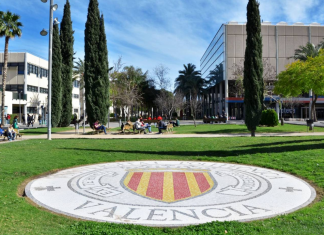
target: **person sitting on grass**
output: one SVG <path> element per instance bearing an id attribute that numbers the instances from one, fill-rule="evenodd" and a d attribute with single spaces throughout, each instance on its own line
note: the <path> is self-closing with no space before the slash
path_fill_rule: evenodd
<path id="1" fill-rule="evenodd" d="M 12 125 L 10 123 L 9 129 L 8 127 L 8 132 L 7 133 L 9 141 L 14 140 L 15 140 L 16 134 Z"/>
<path id="2" fill-rule="evenodd" d="M 103 130 L 105 134 L 106 135 L 107 135 L 106 128 L 105 126 L 100 124 L 99 120 L 97 120 L 94 124 L 95 131 L 96 130 Z"/>
<path id="3" fill-rule="evenodd" d="M 162 134 L 162 130 L 166 130 L 167 129 L 167 125 L 165 124 L 166 123 L 161 120 L 160 121 L 159 119 L 158 124 L 159 133 L 156 134 Z"/>
<path id="4" fill-rule="evenodd" d="M 144 130 L 144 134 L 147 134 L 145 129 L 145 125 L 144 127 L 143 124 L 141 120 L 140 121 L 140 117 L 135 123 L 135 126 L 136 130 Z"/>

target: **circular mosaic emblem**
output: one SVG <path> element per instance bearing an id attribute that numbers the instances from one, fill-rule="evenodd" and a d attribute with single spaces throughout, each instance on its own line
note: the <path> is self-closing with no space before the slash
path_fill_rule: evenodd
<path id="1" fill-rule="evenodd" d="M 232 220 L 245 221 L 257 220 L 291 212 L 307 205 L 313 201 L 316 196 L 315 190 L 308 184 L 302 180 L 281 172 L 257 167 L 240 165 L 208 162 L 152 161 L 145 161 L 141 162 L 124 162 L 100 164 L 64 170 L 52 175 L 37 179 L 29 183 L 26 188 L 26 195 L 37 204 L 55 212 L 74 217 L 89 220 L 119 223 L 129 223 L 153 226 L 181 226 L 216 221 L 228 221 Z"/>

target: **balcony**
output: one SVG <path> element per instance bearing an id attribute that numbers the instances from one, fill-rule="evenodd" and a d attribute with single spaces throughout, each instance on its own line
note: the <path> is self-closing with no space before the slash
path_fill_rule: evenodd
<path id="1" fill-rule="evenodd" d="M 25 94 L 13 93 L 12 100 L 20 100 L 18 99 L 23 100 L 27 101 L 27 94 Z"/>

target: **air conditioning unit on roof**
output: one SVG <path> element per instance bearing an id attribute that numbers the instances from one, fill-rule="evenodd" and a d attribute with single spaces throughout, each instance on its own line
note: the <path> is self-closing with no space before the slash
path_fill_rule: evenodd
<path id="1" fill-rule="evenodd" d="M 276 24 L 278 25 L 288 25 L 287 22 L 282 21 L 278 23 Z"/>

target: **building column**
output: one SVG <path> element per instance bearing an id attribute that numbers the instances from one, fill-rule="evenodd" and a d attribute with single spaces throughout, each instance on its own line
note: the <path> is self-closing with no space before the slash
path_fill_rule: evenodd
<path id="1" fill-rule="evenodd" d="M 212 90 L 212 116 L 215 116 L 215 87 L 211 88 Z"/>
<path id="2" fill-rule="evenodd" d="M 224 108 L 223 105 L 222 101 L 223 97 L 223 86 L 222 82 L 219 84 L 220 88 L 219 86 L 220 90 L 220 101 L 219 99 L 220 103 L 219 108 L 219 113 L 222 114 L 222 109 Z"/>
<path id="3" fill-rule="evenodd" d="M 219 107 L 218 101 L 219 103 L 218 93 L 219 89 L 218 88 L 219 85 L 217 83 L 215 86 L 215 117 L 218 113 Z"/>
<path id="4" fill-rule="evenodd" d="M 229 80 L 225 79 L 225 93 L 224 97 L 225 107 L 225 112 L 227 117 L 229 117 L 228 108 L 228 104 L 226 99 L 228 98 L 228 81 Z"/>
<path id="5" fill-rule="evenodd" d="M 280 103 L 276 102 L 276 110 L 278 117 L 279 121 L 280 120 L 279 113 L 280 112 L 279 108 L 279 104 Z"/>

